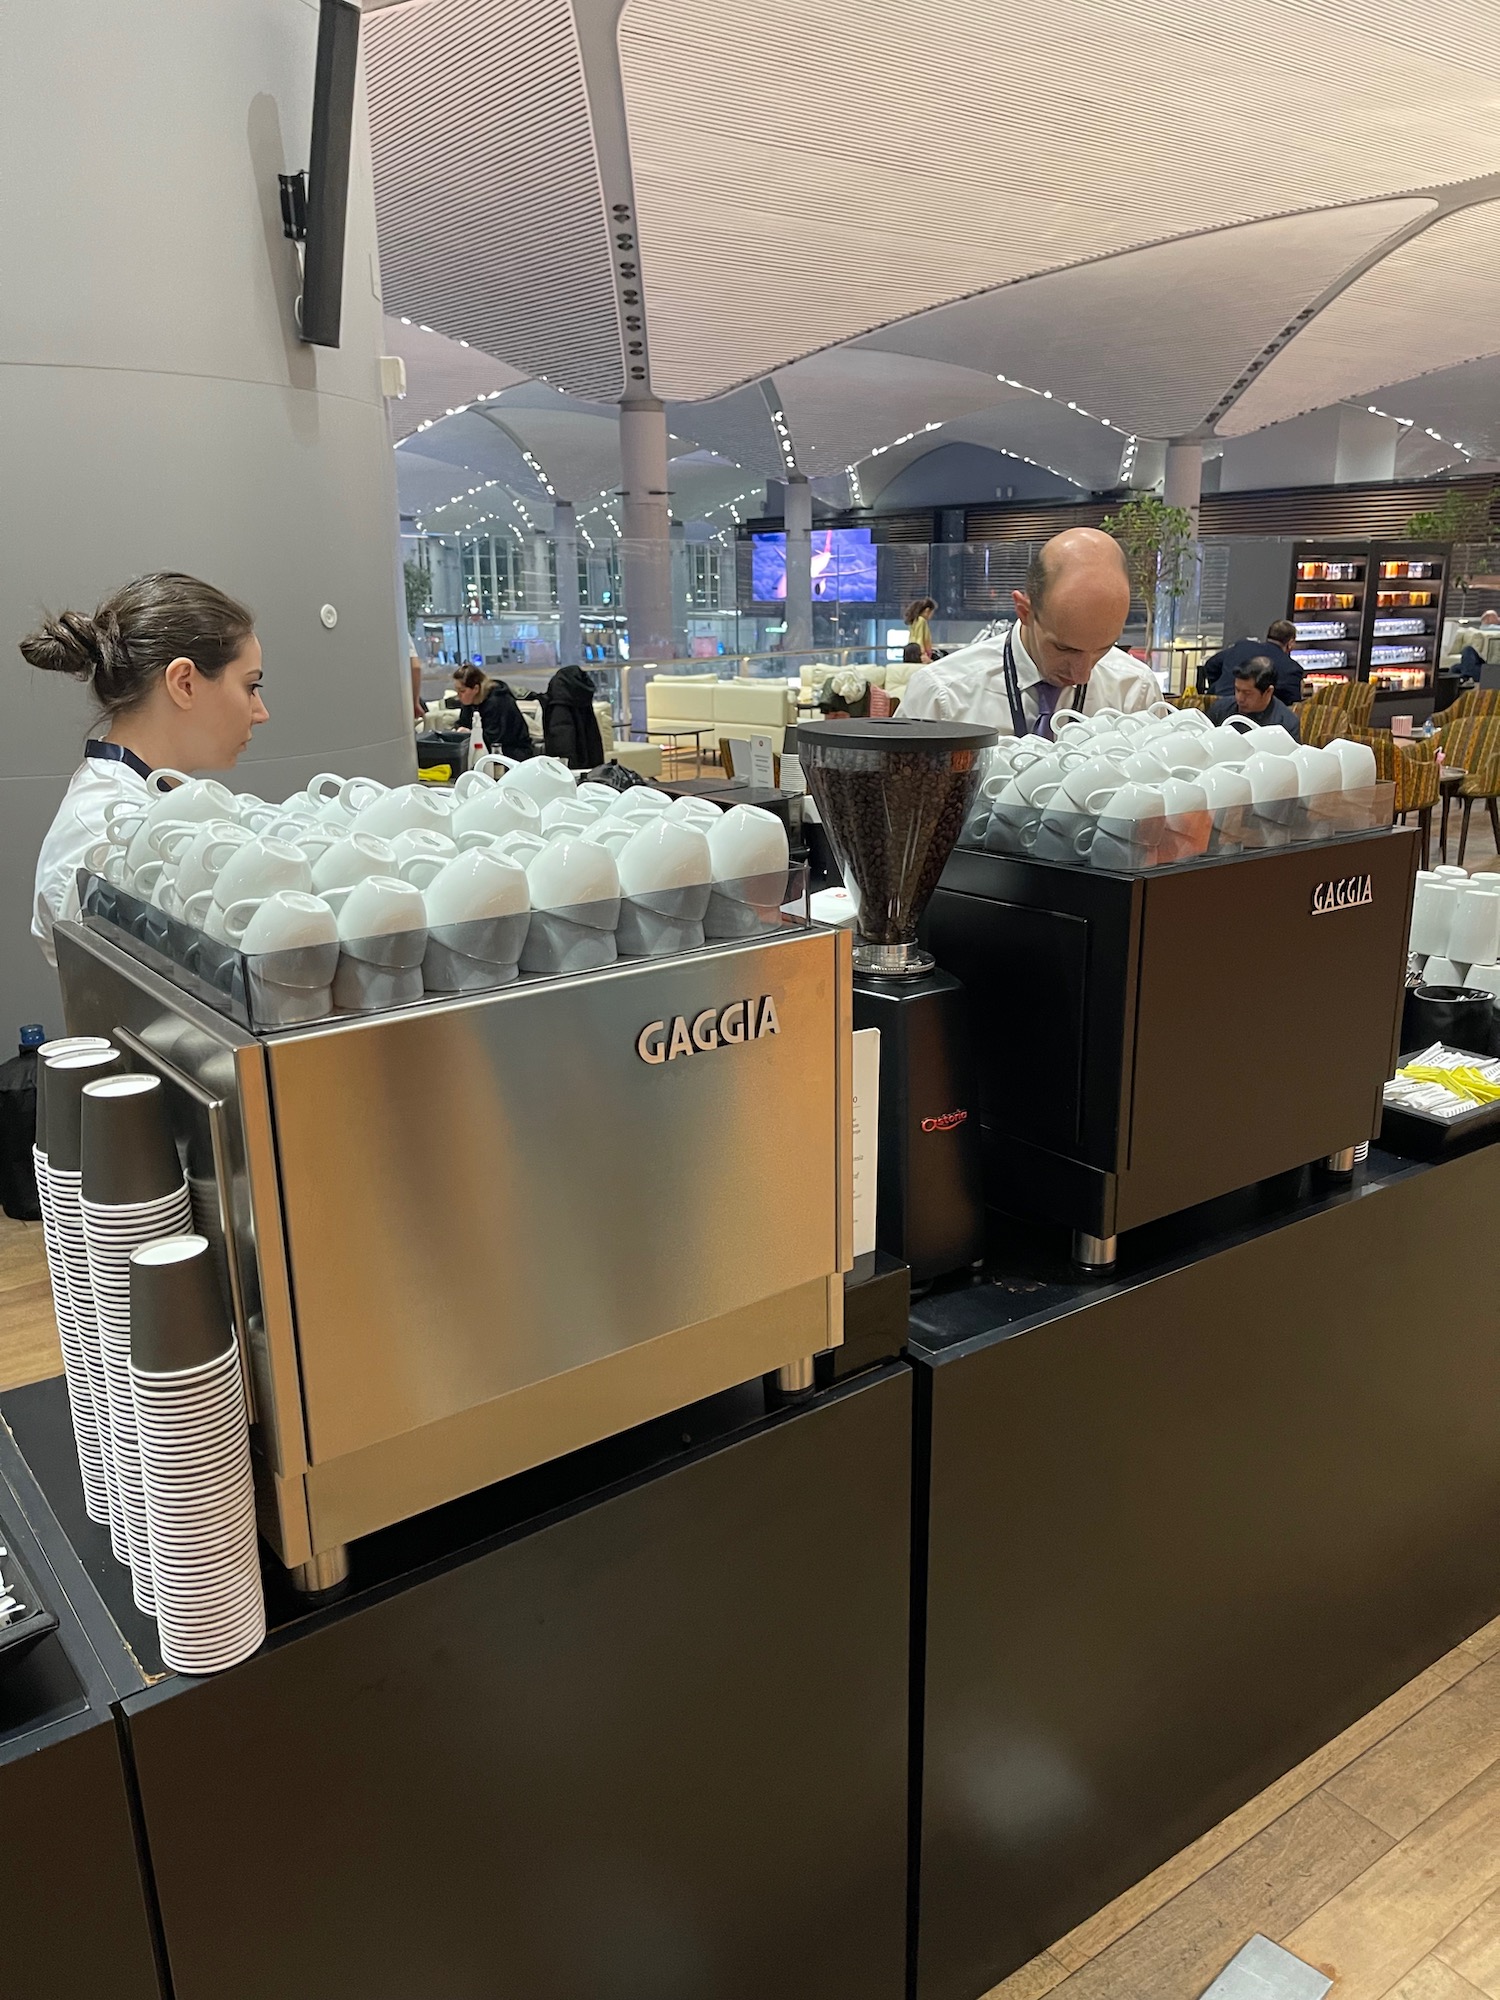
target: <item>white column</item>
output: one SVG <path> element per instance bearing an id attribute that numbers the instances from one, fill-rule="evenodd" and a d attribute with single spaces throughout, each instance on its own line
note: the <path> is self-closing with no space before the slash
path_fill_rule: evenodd
<path id="1" fill-rule="evenodd" d="M 670 522 L 667 465 L 667 428 L 664 404 L 653 398 L 621 404 L 620 431 L 623 512 L 622 576 L 631 662 L 646 663 L 675 657 L 671 576 Z"/>
<path id="2" fill-rule="evenodd" d="M 556 553 L 560 665 L 582 664 L 582 646 L 577 533 L 575 509 L 572 503 L 555 501 L 553 510 Z"/>
<path id="3" fill-rule="evenodd" d="M 786 536 L 786 625 L 783 647 L 789 653 L 807 653 L 813 646 L 811 585 L 811 536 L 812 502 L 810 483 L 804 474 L 791 473 L 785 488 L 784 517 Z"/>
<path id="4" fill-rule="evenodd" d="M 1199 504 L 1201 495 L 1203 456 L 1203 444 L 1195 442 L 1171 442 L 1166 446 L 1165 461 L 1164 498 L 1167 505 L 1186 509 L 1191 514 L 1195 538 L 1197 533 Z"/>
<path id="5" fill-rule="evenodd" d="M 206 578 L 253 608 L 264 650 L 270 718 L 239 765 L 238 783 L 276 798 L 328 767 L 398 781 L 415 773 L 409 675 L 402 649 L 394 462 L 377 368 L 382 339 L 372 175 L 362 89 L 351 159 L 341 348 L 308 347 L 295 334 L 296 258 L 281 236 L 276 175 L 306 165 L 319 14 L 302 0 L 141 0 L 111 19 L 87 0 L 12 0 L 4 24 L 5 309 L 0 322 L 0 622 L 9 652 L 0 687 L 0 1018 L 61 1025 L 54 981 L 27 934 L 35 853 L 79 757 L 90 709 L 86 692 L 25 668 L 13 648 L 43 607 L 91 609 L 100 598 L 142 571 L 177 568 Z M 57 170 L 59 131 L 66 130 L 67 171 Z"/>

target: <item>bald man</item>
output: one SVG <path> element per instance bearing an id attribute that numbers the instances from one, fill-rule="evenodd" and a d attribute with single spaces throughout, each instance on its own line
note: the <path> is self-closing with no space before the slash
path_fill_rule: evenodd
<path id="1" fill-rule="evenodd" d="M 1145 709 L 1161 698 L 1162 688 L 1149 668 L 1116 645 L 1129 613 L 1130 587 L 1122 550 L 1113 538 L 1096 529 L 1072 529 L 1047 541 L 1029 568 L 1025 589 L 1012 592 L 1017 621 L 1003 635 L 963 648 L 914 672 L 899 705 L 902 717 L 983 723 L 1005 734 L 1051 736 L 1052 717 L 1059 708 L 1078 708 L 1089 715 L 1107 707 L 1126 712 Z"/>

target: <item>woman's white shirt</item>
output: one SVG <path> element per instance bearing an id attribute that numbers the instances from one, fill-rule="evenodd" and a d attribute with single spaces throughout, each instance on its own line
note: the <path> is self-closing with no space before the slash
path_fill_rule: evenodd
<path id="1" fill-rule="evenodd" d="M 147 803 L 147 780 L 129 765 L 119 760 L 86 757 L 71 779 L 62 802 L 40 850 L 36 872 L 32 931 L 49 963 L 57 963 L 51 930 L 57 921 L 75 919 L 79 910 L 76 875 L 89 848 L 105 836 L 105 810 L 121 798 Z"/>

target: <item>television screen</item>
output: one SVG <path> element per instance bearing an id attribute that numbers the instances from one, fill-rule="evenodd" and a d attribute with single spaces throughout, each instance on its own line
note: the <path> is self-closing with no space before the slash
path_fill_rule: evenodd
<path id="1" fill-rule="evenodd" d="M 842 602 L 875 602 L 877 597 L 877 552 L 869 528 L 815 529 L 812 533 L 812 596 L 815 601 Z M 784 602 L 786 595 L 786 535 L 779 533 L 752 537 L 752 598 L 756 603 Z"/>

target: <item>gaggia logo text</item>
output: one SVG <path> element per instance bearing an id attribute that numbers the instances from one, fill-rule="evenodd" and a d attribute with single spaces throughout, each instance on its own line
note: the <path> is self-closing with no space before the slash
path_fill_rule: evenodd
<path id="1" fill-rule="evenodd" d="M 956 1129 L 966 1122 L 968 1114 L 966 1110 L 959 1109 L 941 1115 L 921 1119 L 921 1130 L 925 1133 L 935 1133 L 946 1132 Z"/>
<path id="2" fill-rule="evenodd" d="M 779 1021 L 772 995 L 766 994 L 756 999 L 733 1001 L 721 1009 L 707 1008 L 691 1019 L 680 1015 L 668 1022 L 660 1019 L 647 1023 L 635 1040 L 638 1056 L 652 1066 L 779 1034 Z"/>
<path id="3" fill-rule="evenodd" d="M 1311 913 L 1316 916 L 1373 904 L 1372 877 L 1368 873 L 1318 883 L 1311 893 Z"/>

